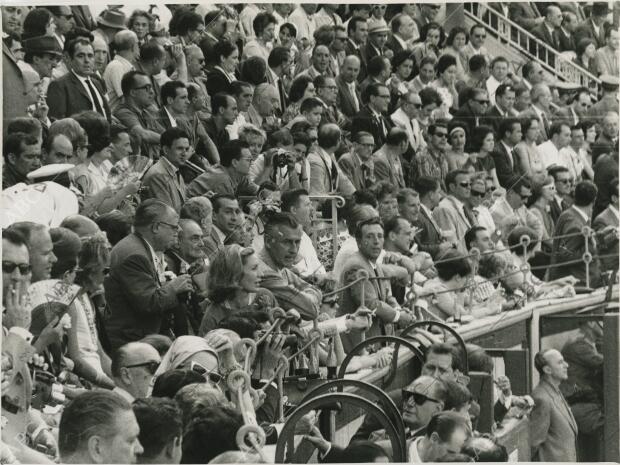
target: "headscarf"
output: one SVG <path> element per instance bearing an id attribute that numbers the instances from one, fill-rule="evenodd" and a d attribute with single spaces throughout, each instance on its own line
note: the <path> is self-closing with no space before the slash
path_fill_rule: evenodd
<path id="1" fill-rule="evenodd" d="M 179 336 L 172 344 L 167 352 L 164 356 L 152 380 L 148 395 L 151 396 L 152 387 L 157 377 L 170 370 L 177 369 L 194 354 L 201 352 L 207 352 L 215 356 L 219 364 L 219 359 L 217 354 L 213 348 L 209 346 L 205 339 L 197 336 Z"/>

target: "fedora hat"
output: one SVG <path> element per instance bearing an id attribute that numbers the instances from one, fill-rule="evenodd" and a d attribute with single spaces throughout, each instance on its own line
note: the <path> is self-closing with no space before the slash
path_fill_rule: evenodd
<path id="1" fill-rule="evenodd" d="M 368 20 L 368 34 L 389 32 L 390 30 L 385 20 L 383 19 L 376 19 L 372 18 Z"/>
<path id="2" fill-rule="evenodd" d="M 114 9 L 108 9 L 103 11 L 97 19 L 97 24 L 116 29 L 126 29 L 126 16 L 122 11 Z"/>
<path id="3" fill-rule="evenodd" d="M 39 36 L 24 40 L 23 45 L 24 50 L 26 53 L 41 54 L 46 53 L 55 55 L 62 56 L 62 50 L 60 46 L 57 41 L 53 37 L 49 36 Z"/>

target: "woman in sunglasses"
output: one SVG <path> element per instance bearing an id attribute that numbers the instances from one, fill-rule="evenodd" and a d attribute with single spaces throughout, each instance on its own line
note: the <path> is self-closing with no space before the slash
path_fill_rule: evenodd
<path id="1" fill-rule="evenodd" d="M 244 248 L 236 244 L 222 247 L 216 252 L 211 261 L 211 267 L 208 280 L 209 298 L 199 331 L 199 335 L 205 335 L 210 331 L 219 327 L 219 323 L 226 318 L 241 311 L 266 309 L 277 305 L 274 297 L 268 290 L 260 288 L 259 260 L 252 248 Z"/>
<path id="2" fill-rule="evenodd" d="M 93 236 L 82 238 L 75 278 L 75 283 L 81 286 L 84 292 L 80 293 L 69 309 L 72 325 L 68 333 L 68 354 L 79 369 L 81 376 L 100 387 L 114 388 L 114 383 L 111 378 L 111 359 L 106 353 L 109 346 L 103 323 L 103 313 L 105 309 L 105 302 L 103 296 L 103 281 L 109 269 L 109 260 L 110 246 L 103 232 Z"/>

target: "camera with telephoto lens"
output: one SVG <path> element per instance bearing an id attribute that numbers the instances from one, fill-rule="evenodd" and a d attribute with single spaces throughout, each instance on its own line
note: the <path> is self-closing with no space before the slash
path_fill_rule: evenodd
<path id="1" fill-rule="evenodd" d="M 46 371 L 37 370 L 33 370 L 32 377 L 33 384 L 31 406 L 36 409 L 40 410 L 47 405 L 53 406 L 62 404 L 66 401 L 66 397 L 63 391 L 64 390 L 63 385 L 59 383 L 54 375 Z"/>
<path id="2" fill-rule="evenodd" d="M 277 153 L 274 156 L 273 161 L 273 165 L 278 168 L 283 168 L 287 166 L 288 164 L 289 157 L 287 153 L 287 152 L 282 149 L 278 149 Z"/>

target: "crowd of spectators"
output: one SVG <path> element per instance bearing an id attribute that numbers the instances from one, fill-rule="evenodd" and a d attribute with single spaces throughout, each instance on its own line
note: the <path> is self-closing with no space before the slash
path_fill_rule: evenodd
<path id="1" fill-rule="evenodd" d="M 607 3 L 510 3 L 488 5 L 597 78 L 600 87 L 588 88 L 556 79 L 538 48 L 519 66 L 496 51 L 513 44 L 487 42 L 488 28 L 481 24 L 448 26 L 447 6 L 439 4 L 184 4 L 132 6 L 2 6 L 3 53 L 2 370 L 2 463 L 232 463 L 265 461 L 265 456 L 242 453 L 235 433 L 248 422 L 260 425 L 269 445 L 277 439 L 282 358 L 297 355 L 285 364 L 291 374 L 332 373 L 354 346 L 371 336 L 396 334 L 419 318 L 437 319 L 456 325 L 521 308 L 533 299 L 570 297 L 608 283 L 619 258 L 618 140 L 619 38 Z M 513 395 L 508 377 L 495 379 L 495 421 L 532 411 L 533 458 L 543 461 L 574 461 L 577 430 L 595 435 L 602 427 L 599 342 L 600 326 L 581 325 L 579 336 L 560 351 L 547 349 L 535 357 L 542 381 L 530 398 Z M 507 450 L 492 436 L 476 432 L 478 408 L 463 371 L 463 352 L 437 341 L 427 351 L 421 375 L 393 396 L 408 429 L 407 455 L 410 462 L 507 461 Z M 345 448 L 327 441 L 309 416 L 303 438 L 316 447 L 323 463 L 391 461 L 385 437 L 369 415 Z M 390 365 L 391 346 L 356 354 L 347 367 L 348 374 Z M 225 380 L 242 368 L 249 373 L 246 404 L 241 404 Z M 469 347 L 470 366 L 493 375 L 493 359 L 478 347 Z M 266 337 L 278 308 L 284 311 L 285 323 Z M 251 358 L 246 339 L 261 340 Z M 311 352 L 294 353 L 313 340 Z"/>

